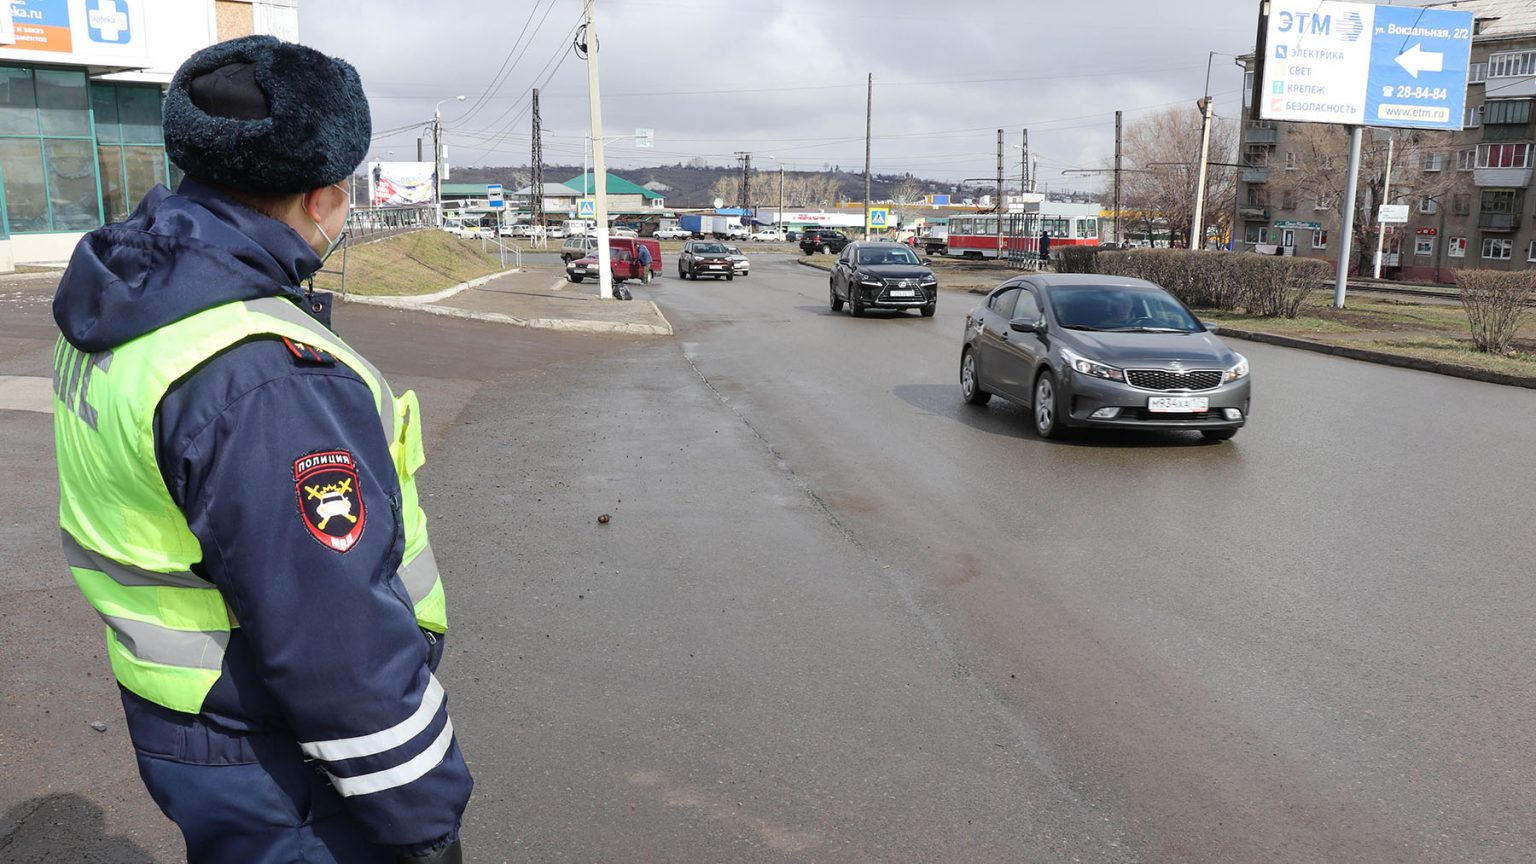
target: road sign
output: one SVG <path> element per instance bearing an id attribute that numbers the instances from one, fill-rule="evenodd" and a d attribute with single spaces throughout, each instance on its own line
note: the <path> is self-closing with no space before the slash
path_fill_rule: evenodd
<path id="1" fill-rule="evenodd" d="M 503 185 L 499 184 L 487 184 L 487 197 L 489 207 L 495 209 L 504 207 Z"/>
<path id="2" fill-rule="evenodd" d="M 872 207 L 869 211 L 869 228 L 884 228 L 888 227 L 889 217 L 889 208 L 881 207 Z"/>
<path id="3" fill-rule="evenodd" d="M 1378 213 L 1378 223 L 1408 223 L 1410 205 L 1403 204 L 1401 205 L 1380 205 Z"/>
<path id="4" fill-rule="evenodd" d="M 654 148 L 654 129 L 648 128 L 636 128 L 635 133 L 635 148 Z"/>
<path id="5" fill-rule="evenodd" d="M 1320 222 L 1312 221 L 1288 220 L 1279 220 L 1274 223 L 1274 227 L 1281 229 L 1306 230 L 1321 230 L 1322 226 Z"/>
<path id="6" fill-rule="evenodd" d="M 946 194 L 935 194 L 931 196 L 931 204 L 934 206 L 950 206 L 951 196 Z"/>
<path id="7" fill-rule="evenodd" d="M 578 199 L 578 204 L 577 213 L 578 219 L 595 219 L 595 199 L 591 198 Z"/>
<path id="8" fill-rule="evenodd" d="M 1473 24 L 1473 12 L 1412 6 L 1386 6 L 1328 0 L 1272 0 L 1264 34 L 1262 70 L 1254 96 L 1262 119 L 1392 127 L 1461 130 Z"/>

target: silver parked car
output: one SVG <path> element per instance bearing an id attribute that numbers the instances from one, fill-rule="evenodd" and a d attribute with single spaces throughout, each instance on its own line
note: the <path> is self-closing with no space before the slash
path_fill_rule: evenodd
<path id="1" fill-rule="evenodd" d="M 1230 349 L 1173 296 L 1156 284 L 1136 279 L 1074 274 L 1018 277 L 1001 285 L 967 316 L 960 372 L 962 398 L 979 406 L 995 394 L 1030 409 L 1036 431 L 1045 438 L 1057 437 L 1068 427 L 1199 430 L 1208 440 L 1230 440 L 1247 421 L 1251 405 L 1248 359 Z"/>

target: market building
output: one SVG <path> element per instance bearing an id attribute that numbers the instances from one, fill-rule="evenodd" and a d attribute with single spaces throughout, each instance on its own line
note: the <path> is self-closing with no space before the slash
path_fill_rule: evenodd
<path id="1" fill-rule="evenodd" d="M 11 271 L 19 264 L 65 263 L 83 232 L 123 218 L 153 185 L 178 183 L 179 173 L 166 156 L 161 128 L 161 106 L 164 89 L 181 63 L 197 50 L 228 38 L 265 33 L 292 41 L 298 38 L 297 0 L 8 0 L 9 16 L 0 14 L 0 271 Z"/>
<path id="2" fill-rule="evenodd" d="M 1420 190 L 1434 190 L 1406 198 L 1389 190 L 1390 203 L 1409 205 L 1409 222 L 1389 227 L 1383 239 L 1383 275 L 1400 279 L 1451 282 L 1457 269 L 1523 269 L 1536 264 L 1536 220 L 1533 216 L 1533 162 L 1536 158 L 1536 4 L 1528 0 L 1457 0 L 1426 5 L 1473 12 L 1474 24 L 1466 105 L 1460 132 L 1419 134 L 1400 130 L 1368 129 L 1365 140 L 1380 147 L 1390 137 L 1407 164 L 1399 161 L 1391 174 L 1415 174 Z M 1303 124 L 1258 120 L 1252 101 L 1253 56 L 1244 57 L 1249 79 L 1245 82 L 1240 161 L 1243 166 L 1237 193 L 1235 249 L 1336 260 L 1341 219 L 1339 202 L 1322 195 L 1301 195 L 1284 182 L 1291 173 L 1304 167 Z M 1381 202 L 1362 199 L 1356 204 L 1374 210 Z M 1359 248 L 1352 252 L 1352 268 L 1360 262 Z"/>

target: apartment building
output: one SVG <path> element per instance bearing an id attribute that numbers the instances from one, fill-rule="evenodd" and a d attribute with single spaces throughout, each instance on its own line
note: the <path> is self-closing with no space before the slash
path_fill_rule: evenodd
<path id="1" fill-rule="evenodd" d="M 1374 157 L 1362 170 L 1359 205 L 1374 211 L 1380 200 L 1370 200 L 1386 171 L 1381 155 L 1388 139 L 1393 139 L 1394 165 L 1388 203 L 1409 204 L 1409 223 L 1390 226 L 1383 242 L 1383 276 L 1408 280 L 1453 281 L 1457 269 L 1521 269 L 1536 266 L 1536 189 L 1533 182 L 1536 148 L 1536 0 L 1457 0 L 1423 5 L 1472 11 L 1475 21 L 1466 107 L 1461 132 L 1431 133 L 1368 128 L 1364 141 Z M 1296 180 L 1345 167 L 1307 162 L 1345 160 L 1345 153 L 1319 150 L 1318 131 L 1300 124 L 1259 120 L 1252 104 L 1253 57 L 1243 57 L 1250 75 L 1245 87 L 1234 245 L 1238 249 L 1337 260 L 1341 227 L 1339 193 L 1323 181 L 1310 188 Z M 1359 248 L 1352 251 L 1352 269 L 1361 261 Z"/>

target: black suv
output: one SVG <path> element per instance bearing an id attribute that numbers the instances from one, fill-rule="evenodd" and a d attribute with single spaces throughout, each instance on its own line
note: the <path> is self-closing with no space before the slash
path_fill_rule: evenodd
<path id="1" fill-rule="evenodd" d="M 808 255 L 818 252 L 825 254 L 841 252 L 850 242 L 847 236 L 840 232 L 833 229 L 807 228 L 799 240 L 799 246 L 804 253 Z"/>
<path id="2" fill-rule="evenodd" d="M 678 279 L 697 279 L 702 276 L 722 277 L 729 281 L 734 279 L 735 269 L 727 247 L 718 241 L 708 240 L 693 240 L 687 242 L 678 258 Z"/>
<path id="3" fill-rule="evenodd" d="M 864 241 L 847 245 L 831 272 L 829 288 L 830 308 L 835 312 L 841 310 L 846 302 L 853 316 L 862 317 L 868 308 L 897 309 L 918 308 L 923 318 L 935 315 L 938 283 L 933 271 L 907 246 L 889 241 Z"/>

